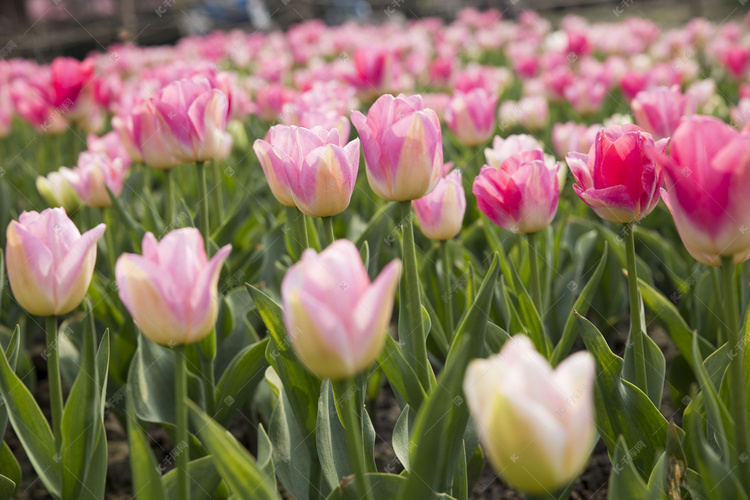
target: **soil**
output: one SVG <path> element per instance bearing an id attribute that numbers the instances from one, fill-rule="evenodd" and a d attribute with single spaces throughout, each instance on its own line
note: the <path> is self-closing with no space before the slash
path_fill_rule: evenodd
<path id="1" fill-rule="evenodd" d="M 107 500 L 131 500 L 133 496 L 131 482 L 127 438 L 124 428 L 112 412 L 105 417 L 105 428 L 107 433 L 109 462 L 107 476 Z M 385 382 L 378 397 L 376 417 L 374 423 L 376 431 L 375 455 L 378 471 L 398 474 L 402 468 L 391 445 L 393 428 L 399 415 L 397 400 Z M 605 445 L 600 441 L 594 451 L 587 469 L 576 482 L 570 496 L 571 500 L 599 500 L 607 498 L 607 485 L 611 466 Z M 22 447 L 9 424 L 5 439 L 21 465 L 24 479 L 16 499 L 23 500 L 45 500 L 51 498 L 37 477 Z M 520 500 L 525 497 L 506 486 L 487 463 L 484 471 L 474 486 L 470 496 L 475 500 Z M 38 381 L 34 394 L 45 414 L 49 419 L 49 406 L 45 364 L 38 357 L 41 353 L 32 352 L 38 374 Z M 157 460 L 163 459 L 170 449 L 169 439 L 165 431 L 157 426 L 151 426 L 148 431 Z M 229 428 L 245 446 L 253 446 L 248 440 L 250 426 L 246 419 L 239 417 Z M 667 360 L 672 358 L 675 350 L 664 331 L 656 330 L 649 333 L 665 354 Z M 661 412 L 668 417 L 679 416 L 668 395 L 669 391 L 666 390 Z M 621 355 L 626 333 L 614 340 L 615 352 Z M 282 491 L 282 498 L 291 498 L 287 493 Z"/>

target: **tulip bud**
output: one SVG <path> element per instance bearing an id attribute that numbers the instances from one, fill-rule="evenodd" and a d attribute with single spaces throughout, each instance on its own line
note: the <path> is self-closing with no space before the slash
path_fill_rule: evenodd
<path id="1" fill-rule="evenodd" d="M 36 180 L 36 185 L 37 189 L 51 207 L 63 207 L 68 212 L 73 212 L 80 207 L 82 203 L 76 192 L 61 171 L 54 171 L 45 176 L 39 176 Z"/>
<path id="2" fill-rule="evenodd" d="M 457 91 L 449 103 L 444 116 L 447 125 L 462 144 L 469 146 L 474 146 L 485 143 L 492 135 L 495 129 L 496 123 L 495 119 L 498 99 L 497 95 L 491 95 L 481 88 L 476 88 L 467 93 Z"/>
<path id="3" fill-rule="evenodd" d="M 556 161 L 553 166 L 546 165 L 544 154 L 540 149 L 513 154 L 498 168 L 485 165 L 475 179 L 472 192 L 477 198 L 478 207 L 492 222 L 505 229 L 515 233 L 532 233 L 540 231 L 550 224 L 556 212 L 560 193 L 558 174 L 560 166 Z"/>
<path id="4" fill-rule="evenodd" d="M 696 115 L 682 121 L 670 139 L 668 152 L 655 148 L 648 152 L 665 172 L 665 189 L 661 189 L 661 194 L 674 219 L 677 229 L 685 247 L 696 260 L 707 265 L 721 266 L 721 257 L 732 257 L 735 265 L 750 258 L 750 208 L 748 204 L 750 189 L 750 135 L 742 133 L 715 117 Z"/>
<path id="5" fill-rule="evenodd" d="M 593 394 L 595 373 L 595 364 L 591 355 L 584 351 L 572 355 L 553 370 L 547 361 L 536 351 L 528 337 L 517 335 L 507 341 L 500 353 L 485 359 L 476 359 L 469 364 L 464 380 L 463 387 L 469 409 L 477 424 L 477 428 L 484 450 L 493 466 L 510 485 L 524 492 L 544 494 L 561 489 L 582 473 L 597 437 L 595 422 Z"/>
<path id="6" fill-rule="evenodd" d="M 567 153 L 566 160 L 570 169 L 577 182 L 573 187 L 580 198 L 594 210 L 598 216 L 608 221 L 619 223 L 628 223 L 640 220 L 653 210 L 659 199 L 659 189 L 663 182 L 663 174 L 657 170 L 652 160 L 647 156 L 646 151 L 654 148 L 662 151 L 666 145 L 666 139 L 655 143 L 650 135 L 634 125 L 623 125 L 601 129 L 588 155 L 575 152 Z"/>
<path id="7" fill-rule="evenodd" d="M 438 241 L 451 239 L 459 233 L 462 227 L 463 219 L 466 209 L 466 198 L 459 170 L 453 170 L 441 179 L 434 191 L 426 196 L 412 202 L 417 221 L 423 234 L 429 238 Z"/>
<path id="8" fill-rule="evenodd" d="M 347 240 L 337 240 L 319 254 L 309 248 L 304 252 L 300 261 L 290 268 L 283 280 L 281 289 L 285 323 L 290 341 L 298 357 L 311 372 L 322 378 L 337 380 L 348 378 L 369 367 L 379 354 L 384 344 L 402 264 L 397 259 L 387 265 L 376 279 L 371 283 L 357 248 Z"/>
<path id="9" fill-rule="evenodd" d="M 683 116 L 688 116 L 696 113 L 697 101 L 690 93 L 683 94 L 677 85 L 670 88 L 664 87 L 658 87 L 645 91 L 640 92 L 631 102 L 631 106 L 636 123 L 655 138 L 660 139 L 670 137 L 678 125 Z"/>
<path id="10" fill-rule="evenodd" d="M 80 305 L 90 285 L 96 260 L 96 245 L 107 227 L 103 223 L 81 235 L 74 223 L 67 216 L 64 208 L 51 208 L 40 212 L 23 212 L 17 221 L 11 221 L 7 229 L 6 258 L 9 282 L 16 300 L 28 313 L 40 316 L 49 316 L 66 314 Z"/>
<path id="11" fill-rule="evenodd" d="M 126 176 L 130 168 L 119 158 L 113 159 L 102 153 L 86 151 L 79 154 L 78 166 L 72 169 L 64 168 L 60 170 L 61 173 L 76 192 L 85 205 L 94 208 L 101 208 L 111 206 L 112 202 L 107 187 L 116 197 L 121 194 Z"/>
<path id="12" fill-rule="evenodd" d="M 351 111 L 351 119 L 360 136 L 366 164 L 368 181 L 374 192 L 381 198 L 391 201 L 408 201 L 421 198 L 432 191 L 440 180 L 443 163 L 442 136 L 438 115 L 432 110 L 424 107 L 421 96 L 417 95 L 407 97 L 403 95 L 396 97 L 388 94 L 380 97 L 371 107 L 366 117 L 357 110 Z"/>
<path id="13" fill-rule="evenodd" d="M 342 212 L 348 207 L 353 191 L 359 167 L 359 138 L 342 147 L 338 129 L 334 128 L 329 131 L 319 127 L 308 129 L 294 126 L 276 125 L 269 130 L 266 141 L 258 139 L 253 146 L 263 169 L 272 192 L 281 203 L 288 206 L 296 206 L 307 215 L 315 217 L 333 216 Z"/>
<path id="14" fill-rule="evenodd" d="M 120 297 L 143 334 L 151 340 L 162 345 L 180 345 L 198 342 L 210 333 L 215 325 L 218 314 L 218 281 L 222 267 L 231 250 L 231 245 L 223 246 L 210 261 L 205 253 L 203 237 L 196 228 L 183 228 L 169 232 L 159 243 L 151 232 L 145 235 L 142 243 L 143 255 L 124 253 L 117 261 L 115 274 Z"/>

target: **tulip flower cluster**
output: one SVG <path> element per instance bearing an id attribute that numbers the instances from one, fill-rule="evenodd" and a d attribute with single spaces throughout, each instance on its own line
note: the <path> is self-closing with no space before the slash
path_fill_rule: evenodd
<path id="1" fill-rule="evenodd" d="M 528 9 L 510 21 L 498 10 L 462 9 L 449 24 L 438 18 L 396 22 L 394 2 L 383 25 L 300 23 L 283 32 L 217 31 L 156 48 L 117 44 L 79 60 L 63 56 L 46 63 L 0 57 L 0 257 L 0 440 L 0 498 L 21 498 L 34 484 L 56 500 L 105 499 L 113 495 L 107 461 L 112 414 L 125 430 L 133 493 L 138 500 L 211 498 L 384 499 L 468 499 L 513 489 L 529 498 L 579 498 L 597 489 L 611 498 L 750 499 L 750 440 L 746 314 L 749 306 L 750 190 L 750 20 L 731 15 L 719 24 L 700 18 L 670 29 L 629 14 L 598 23 L 571 14 L 554 23 Z M 163 426 L 168 437 L 155 451 L 146 432 Z M 49 13 L 56 20 L 64 10 L 64 1 Z"/>

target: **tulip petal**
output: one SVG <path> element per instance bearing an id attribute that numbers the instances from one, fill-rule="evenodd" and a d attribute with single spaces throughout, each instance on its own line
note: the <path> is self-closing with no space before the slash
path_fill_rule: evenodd
<path id="1" fill-rule="evenodd" d="M 7 229 L 6 264 L 10 286 L 16 301 L 31 314 L 45 316 L 53 314 L 55 309 L 54 280 L 54 258 L 52 252 L 33 234 L 23 224 L 12 220 Z"/>
<path id="2" fill-rule="evenodd" d="M 186 332 L 184 343 L 192 343 L 201 339 L 214 328 L 218 314 L 219 301 L 217 293 L 217 287 L 223 265 L 232 249 L 232 245 L 226 245 L 220 249 L 202 269 L 194 281 L 189 296 L 191 316 L 191 323 Z"/>
<path id="3" fill-rule="evenodd" d="M 106 230 L 105 224 L 100 224 L 85 233 L 71 245 L 61 262 L 57 263 L 55 279 L 56 294 L 57 300 L 56 314 L 60 315 L 71 311 L 80 305 L 88 290 L 93 274 L 94 267 L 96 262 L 97 243 Z"/>

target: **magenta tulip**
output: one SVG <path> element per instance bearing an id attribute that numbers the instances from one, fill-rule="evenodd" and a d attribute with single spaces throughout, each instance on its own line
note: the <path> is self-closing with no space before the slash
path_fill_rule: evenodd
<path id="1" fill-rule="evenodd" d="M 285 323 L 290 341 L 298 357 L 311 372 L 322 378 L 341 380 L 352 376 L 368 368 L 376 358 L 382 349 L 391 317 L 395 294 L 401 271 L 401 263 L 397 259 L 387 265 L 376 279 L 371 283 L 357 248 L 349 240 L 337 240 L 319 254 L 309 248 L 304 252 L 300 261 L 290 268 L 283 280 L 281 289 Z"/>
<path id="2" fill-rule="evenodd" d="M 359 133 L 366 162 L 367 175 L 370 186 L 379 197 L 391 201 L 409 201 L 420 198 L 428 194 L 435 188 L 441 177 L 441 170 L 443 166 L 442 133 L 437 115 L 432 109 L 424 108 L 421 96 L 417 95 L 407 97 L 402 94 L 395 98 L 388 94 L 380 97 L 371 107 L 366 117 L 357 110 L 351 111 L 351 120 Z"/>
<path id="3" fill-rule="evenodd" d="M 697 105 L 695 98 L 689 94 L 683 94 L 678 86 L 670 87 L 658 87 L 638 93 L 631 103 L 634 119 L 637 124 L 656 139 L 660 139 L 670 137 L 678 125 L 682 117 L 695 114 Z"/>
<path id="4" fill-rule="evenodd" d="M 137 105 L 131 116 L 113 117 L 113 126 L 119 133 L 131 157 L 142 160 L 149 166 L 160 169 L 168 169 L 186 162 L 206 161 L 225 158 L 231 149 L 231 137 L 226 131 L 229 101 L 225 93 L 213 87 L 207 78 L 197 77 L 192 80 L 179 80 L 171 83 L 150 99 Z"/>
<path id="5" fill-rule="evenodd" d="M 257 139 L 253 147 L 258 157 L 272 192 L 281 203 L 288 206 L 296 206 L 307 215 L 317 217 L 333 216 L 342 212 L 348 207 L 353 191 L 358 171 L 360 144 L 357 138 L 342 147 L 338 129 L 326 130 L 320 127 L 309 129 L 294 126 L 276 125 L 269 130 L 266 140 Z"/>
<path id="6" fill-rule="evenodd" d="M 647 154 L 647 150 L 654 149 L 663 151 L 667 143 L 664 139 L 655 143 L 651 135 L 634 125 L 616 125 L 600 130 L 588 155 L 572 151 L 566 155 L 566 161 L 577 183 L 573 187 L 580 198 L 595 211 L 598 216 L 605 220 L 618 223 L 629 223 L 639 221 L 653 210 L 659 200 L 659 189 L 663 182 L 663 174 L 659 171 Z"/>
<path id="7" fill-rule="evenodd" d="M 490 94 L 482 88 L 476 88 L 466 93 L 456 92 L 449 103 L 444 115 L 445 121 L 460 143 L 469 146 L 474 146 L 485 143 L 494 133 L 496 123 L 496 112 L 498 99 L 497 95 Z"/>
<path id="8" fill-rule="evenodd" d="M 692 256 L 698 261 L 711 266 L 721 266 L 721 257 L 732 257 L 735 264 L 750 258 L 750 196 L 750 135 L 741 133 L 715 117 L 695 115 L 682 121 L 672 136 L 667 153 L 656 149 L 653 155 L 665 172 L 666 189 L 662 189 L 662 196 L 673 217 L 683 243 Z"/>
<path id="9" fill-rule="evenodd" d="M 143 334 L 158 344 L 171 346 L 195 343 L 207 336 L 215 326 L 218 313 L 217 287 L 221 269 L 231 250 L 231 245 L 224 246 L 209 260 L 206 255 L 203 239 L 196 228 L 183 228 L 169 232 L 159 243 L 151 232 L 145 235 L 142 242 L 143 255 L 124 253 L 117 261 L 115 274 L 120 297 Z"/>
<path id="10" fill-rule="evenodd" d="M 9 282 L 16 300 L 28 313 L 40 316 L 64 315 L 79 306 L 88 290 L 92 277 L 96 260 L 97 243 L 107 227 L 102 223 L 82 235 L 66 214 L 64 208 L 51 208 L 40 212 L 23 212 L 17 221 L 11 221 L 7 229 L 6 257 Z"/>
<path id="11" fill-rule="evenodd" d="M 550 224 L 556 212 L 559 198 L 558 163 L 552 168 L 545 164 L 544 154 L 539 149 L 515 154 L 504 161 L 500 168 L 483 166 L 473 185 L 473 193 L 477 198 L 478 207 L 492 222 L 509 231 L 516 233 L 534 233 L 540 231 Z"/>
<path id="12" fill-rule="evenodd" d="M 466 199 L 460 170 L 453 170 L 440 180 L 434 191 L 422 198 L 412 201 L 412 205 L 419 227 L 424 235 L 433 240 L 447 240 L 456 236 L 461 230 L 466 207 Z"/>

